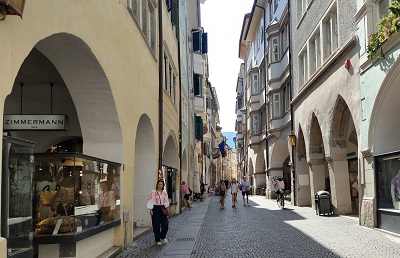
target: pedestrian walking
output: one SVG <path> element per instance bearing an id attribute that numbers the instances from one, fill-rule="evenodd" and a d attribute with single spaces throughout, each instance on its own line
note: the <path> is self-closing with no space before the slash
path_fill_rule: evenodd
<path id="1" fill-rule="evenodd" d="M 166 235 L 168 231 L 168 223 L 169 225 L 168 217 L 163 213 L 162 208 L 168 208 L 170 204 L 169 203 L 168 193 L 164 189 L 164 183 L 162 180 L 158 180 L 155 190 L 152 190 L 148 198 L 147 207 L 150 211 L 150 215 L 152 219 L 152 224 L 156 245 L 160 245 L 168 243 L 168 240 L 166 239 Z"/>
<path id="2" fill-rule="evenodd" d="M 186 207 L 188 207 L 189 210 L 191 207 L 190 200 L 189 202 L 190 195 L 190 191 L 188 187 L 185 182 L 186 181 L 182 181 L 182 191 L 184 195 L 184 200 Z"/>
<path id="3" fill-rule="evenodd" d="M 236 208 L 237 197 L 238 189 L 238 183 L 237 183 L 235 178 L 232 179 L 231 187 L 232 203 L 232 208 Z"/>
<path id="4" fill-rule="evenodd" d="M 202 181 L 200 185 L 200 190 L 201 196 L 200 197 L 200 201 L 204 201 L 205 186 L 205 185 Z"/>
<path id="5" fill-rule="evenodd" d="M 227 189 L 223 180 L 220 180 L 219 188 L 220 208 L 223 209 L 224 207 L 225 197 Z"/>
<path id="6" fill-rule="evenodd" d="M 247 205 L 249 205 L 248 201 L 248 197 L 250 189 L 250 183 L 247 179 L 247 176 L 244 176 L 243 179 L 241 186 L 242 184 L 242 190 L 241 188 L 243 200 L 243 205 L 246 206 L 246 199 L 247 201 Z M 245 200 L 245 196 L 246 194 L 246 198 Z"/>

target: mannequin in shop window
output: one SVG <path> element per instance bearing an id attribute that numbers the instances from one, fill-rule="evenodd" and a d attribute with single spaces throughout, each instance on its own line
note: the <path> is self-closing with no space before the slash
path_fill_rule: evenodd
<path id="1" fill-rule="evenodd" d="M 400 169 L 397 174 L 398 175 L 395 175 L 391 181 L 391 194 L 393 205 L 395 209 L 400 209 L 400 173 Z"/>

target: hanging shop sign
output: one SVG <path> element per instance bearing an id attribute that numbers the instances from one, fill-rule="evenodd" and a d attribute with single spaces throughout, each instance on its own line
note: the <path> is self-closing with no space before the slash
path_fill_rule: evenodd
<path id="1" fill-rule="evenodd" d="M 29 130 L 67 130 L 68 116 L 66 115 L 4 115 L 3 122 L 3 130 L 6 131 Z"/>

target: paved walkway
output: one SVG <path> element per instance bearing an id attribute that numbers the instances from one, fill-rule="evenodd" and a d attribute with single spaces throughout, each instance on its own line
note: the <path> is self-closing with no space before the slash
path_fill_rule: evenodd
<path id="1" fill-rule="evenodd" d="M 153 232 L 148 233 L 132 243 L 130 247 L 117 257 L 129 257 L 188 257 L 258 257 L 262 258 L 267 257 L 361 257 L 400 257 L 400 238 L 380 231 L 358 226 L 358 219 L 344 216 L 317 216 L 314 209 L 303 207 L 297 207 L 286 204 L 284 210 L 279 210 L 275 201 L 259 196 L 250 196 L 250 206 L 243 206 L 240 194 L 237 209 L 232 209 L 230 195 L 226 199 L 225 209 L 220 209 L 218 197 L 212 195 L 203 202 L 194 202 L 192 210 L 186 210 L 181 214 L 170 219 L 170 225 L 167 237 L 171 243 L 161 246 L 155 246 Z"/>

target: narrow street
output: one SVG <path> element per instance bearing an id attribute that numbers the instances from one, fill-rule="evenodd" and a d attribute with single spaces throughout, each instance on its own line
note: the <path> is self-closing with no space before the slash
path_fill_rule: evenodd
<path id="1" fill-rule="evenodd" d="M 239 202 L 236 209 L 231 208 L 231 196 L 227 195 L 225 209 L 219 209 L 219 200 L 217 196 L 210 196 L 203 202 L 194 202 L 192 210 L 186 210 L 181 214 L 170 219 L 169 231 L 167 235 L 169 243 L 162 246 L 155 245 L 152 231 L 133 242 L 118 258 L 132 257 L 287 257 L 400 257 L 400 237 L 385 233 L 378 230 L 365 228 L 358 225 L 358 218 L 345 216 L 317 216 L 314 209 L 303 207 L 295 207 L 286 203 L 284 210 L 280 210 L 275 201 L 267 199 L 261 196 L 251 196 L 249 200 L 250 206 L 243 206 L 242 198 L 239 191 Z"/>

